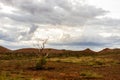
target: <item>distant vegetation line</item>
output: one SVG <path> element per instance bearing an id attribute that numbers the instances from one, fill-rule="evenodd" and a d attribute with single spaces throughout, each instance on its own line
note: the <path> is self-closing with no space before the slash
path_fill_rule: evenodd
<path id="1" fill-rule="evenodd" d="M 99 55 L 114 54 L 112 53 L 116 54 L 120 54 L 120 49 L 116 48 L 117 49 L 112 49 L 106 48 L 98 52 L 93 51 L 87 48 L 87 49 L 80 51 L 65 50 L 64 48 L 64 50 L 60 50 L 47 48 L 45 50 L 44 48 L 44 53 L 48 53 L 50 55 L 47 57 L 66 57 L 73 56 L 77 57 L 84 56 L 92 56 L 96 55 L 94 56 Z M 15 50 L 11 50 L 4 47 L 0 46 L 0 59 L 3 59 L 1 58 L 5 59 L 9 59 L 13 58 L 11 59 L 18 58 L 16 59 L 22 58 L 26 58 L 27 57 L 28 58 L 37 57 L 38 50 L 34 48 L 26 48 Z"/>

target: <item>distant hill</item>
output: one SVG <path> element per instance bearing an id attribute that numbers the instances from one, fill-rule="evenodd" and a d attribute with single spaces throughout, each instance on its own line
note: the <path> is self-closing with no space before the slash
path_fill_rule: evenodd
<path id="1" fill-rule="evenodd" d="M 63 49 L 61 50 L 49 48 L 46 48 L 42 51 L 45 53 L 47 53 L 55 55 L 61 54 L 60 55 L 62 54 L 63 56 L 65 54 L 73 56 L 71 55 L 75 56 L 73 55 L 81 55 L 79 54 L 84 55 L 88 55 L 91 54 L 89 55 L 96 54 L 102 54 L 115 53 L 120 53 L 120 49 L 118 48 L 112 49 L 106 48 L 98 52 L 96 52 L 88 48 L 84 50 L 78 51 L 67 50 Z M 32 48 L 24 48 L 15 50 L 11 50 L 4 47 L 0 46 L 0 53 L 2 53 L 12 51 L 14 53 L 23 53 L 27 54 L 38 53 L 38 49 Z"/>
<path id="2" fill-rule="evenodd" d="M 82 52 L 87 53 L 96 53 L 96 52 L 88 48 L 84 50 L 82 50 Z"/>
<path id="3" fill-rule="evenodd" d="M 91 54 L 89 55 L 96 54 L 102 54 L 115 53 L 120 53 L 120 49 L 116 48 L 117 49 L 112 49 L 106 48 L 98 52 L 96 52 L 88 48 L 84 50 L 79 51 L 65 50 L 66 49 L 61 50 L 49 48 L 47 48 L 43 50 L 44 53 L 55 54 L 53 55 L 62 54 L 73 54 L 77 55 L 80 54 L 84 55 Z M 12 52 L 19 53 L 38 53 L 38 49 L 32 48 L 24 48 L 22 49 L 15 50 Z"/>
<path id="4" fill-rule="evenodd" d="M 32 48 L 24 48 L 22 49 L 15 50 L 12 52 L 19 53 L 38 53 L 38 49 Z M 60 50 L 49 48 L 45 48 L 43 51 L 44 53 L 57 54 L 63 53 L 65 50 Z"/>
<path id="5" fill-rule="evenodd" d="M 0 53 L 7 52 L 11 51 L 11 50 L 2 46 L 0 46 Z"/>
<path id="6" fill-rule="evenodd" d="M 19 52 L 24 53 L 28 53 L 37 52 L 38 50 L 34 48 L 24 48 L 16 50 L 15 50 L 12 52 L 21 53 Z"/>
<path id="7" fill-rule="evenodd" d="M 102 50 L 97 53 L 103 54 L 104 53 L 114 52 L 113 51 L 113 49 L 106 48 Z"/>

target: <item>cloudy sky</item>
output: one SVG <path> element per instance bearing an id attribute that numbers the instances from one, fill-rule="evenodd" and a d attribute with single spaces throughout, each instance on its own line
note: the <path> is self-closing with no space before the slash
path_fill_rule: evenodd
<path id="1" fill-rule="evenodd" d="M 107 47 L 112 48 L 120 48 L 120 4 L 119 6 L 120 0 L 0 0 L 0 45 L 4 46 L 11 49 L 15 49 L 27 47 L 33 47 L 33 43 L 34 44 L 40 39 L 44 39 L 42 40 L 48 39 L 46 46 L 47 47 L 60 49 L 64 49 L 81 50 L 86 48 L 90 48 L 94 50 L 100 50 Z"/>

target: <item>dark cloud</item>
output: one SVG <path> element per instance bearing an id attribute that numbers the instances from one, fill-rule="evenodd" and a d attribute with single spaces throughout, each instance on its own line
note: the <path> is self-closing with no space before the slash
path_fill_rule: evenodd
<path id="1" fill-rule="evenodd" d="M 0 29 L 0 40 L 3 40 L 11 42 L 17 41 L 16 40 L 15 36 L 13 36 L 4 32 L 3 33 Z"/>
<path id="2" fill-rule="evenodd" d="M 71 42 L 69 43 L 52 43 L 49 45 L 53 45 L 66 46 L 87 46 L 91 47 L 92 46 L 96 47 L 100 46 L 98 47 L 103 46 L 105 46 L 106 43 L 93 42 Z"/>
<path id="3" fill-rule="evenodd" d="M 37 30 L 38 26 L 33 24 L 31 25 L 33 26 L 31 26 L 29 31 L 28 34 L 32 34 Z"/>
<path id="4" fill-rule="evenodd" d="M 31 40 L 31 39 L 34 35 L 35 32 L 38 28 L 38 26 L 34 24 L 33 23 L 30 27 L 29 25 L 29 30 L 27 31 L 20 31 L 19 33 L 19 37 L 22 37 L 19 39 L 18 40 L 22 41 L 20 40 L 26 41 Z"/>
<path id="5" fill-rule="evenodd" d="M 105 14 L 106 12 L 106 11 L 100 8 L 96 8 L 92 6 L 84 5 L 83 5 L 79 3 L 79 5 L 76 1 L 76 5 L 74 5 L 68 0 L 43 0 L 40 2 L 32 0 L 0 0 L 2 2 L 6 5 L 12 6 L 18 9 L 19 11 L 20 12 L 15 11 L 17 12 L 14 11 L 14 14 L 5 14 L 3 15 L 14 20 L 16 20 L 22 22 L 36 23 L 43 24 L 61 25 L 78 26 L 83 25 L 89 20 L 93 19 L 97 16 L 101 16 Z"/>

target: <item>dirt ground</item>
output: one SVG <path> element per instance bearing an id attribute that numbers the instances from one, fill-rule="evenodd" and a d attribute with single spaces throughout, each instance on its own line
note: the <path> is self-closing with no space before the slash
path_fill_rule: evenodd
<path id="1" fill-rule="evenodd" d="M 22 76 L 22 80 L 28 80 L 25 78 L 31 77 L 29 78 L 33 78 L 33 80 L 38 80 L 40 79 L 38 78 L 43 78 L 39 80 L 119 80 L 120 80 L 120 64 L 118 64 L 111 66 L 94 67 L 92 66 L 82 66 L 79 64 L 73 63 L 57 62 L 48 62 L 45 69 L 41 70 L 35 70 L 34 67 L 34 62 L 31 61 L 27 62 L 29 61 L 25 62 L 23 60 L 21 64 L 19 59 L 19 61 L 15 60 L 16 61 L 12 60 L 8 60 L 10 61 L 3 61 L 3 63 L 1 63 L 0 70 L 1 72 L 5 71 L 3 72 L 9 72 L 11 77 L 18 76 L 19 74 L 21 78 Z M 103 76 L 102 78 L 93 78 L 89 77 L 87 78 L 83 76 L 82 76 L 79 74 L 83 71 L 92 71 L 99 74 Z"/>
<path id="2" fill-rule="evenodd" d="M 57 61 L 50 61 L 48 60 L 47 64 L 46 64 L 44 69 L 40 70 L 36 70 L 35 68 L 35 64 L 36 62 L 35 58 L 33 59 L 23 59 L 19 60 L 17 59 L 5 60 L 1 59 L 0 62 L 0 79 L 5 80 L 120 80 L 120 54 L 109 54 L 107 55 L 103 55 L 99 56 L 100 57 L 103 59 L 105 58 L 110 59 L 117 60 L 118 62 L 117 64 L 105 66 L 94 66 L 86 65 L 82 65 L 78 63 L 65 62 Z M 98 57 L 98 56 L 91 56 L 94 57 Z M 87 72 L 83 74 L 82 72 L 86 72 L 85 71 Z M 90 73 L 93 72 L 95 73 Z M 8 79 L 11 78 L 13 79 Z"/>

